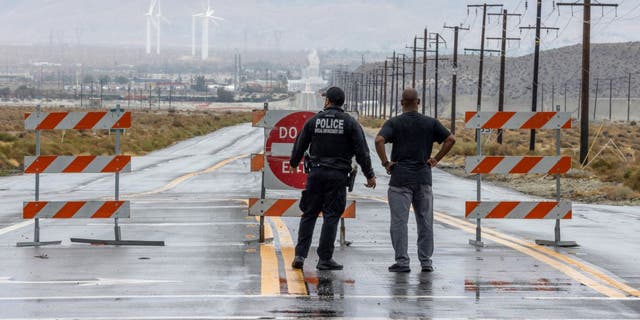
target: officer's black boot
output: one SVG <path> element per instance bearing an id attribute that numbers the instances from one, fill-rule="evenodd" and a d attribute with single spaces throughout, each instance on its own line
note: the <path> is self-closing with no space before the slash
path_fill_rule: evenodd
<path id="1" fill-rule="evenodd" d="M 292 263 L 292 268 L 297 269 L 302 269 L 303 267 L 305 258 L 301 256 L 295 256 L 295 257 Z"/>
<path id="2" fill-rule="evenodd" d="M 328 260 L 319 260 L 318 264 L 317 265 L 317 269 L 322 270 L 341 270 L 343 269 L 343 265 L 339 264 L 332 259 Z"/>

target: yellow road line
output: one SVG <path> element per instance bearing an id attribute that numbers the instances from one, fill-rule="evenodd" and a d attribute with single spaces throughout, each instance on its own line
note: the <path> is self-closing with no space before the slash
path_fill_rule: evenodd
<path id="1" fill-rule="evenodd" d="M 554 268 L 558 270 L 577 281 L 585 285 L 606 296 L 614 298 L 623 298 L 626 296 L 617 290 L 599 282 L 596 280 L 585 275 L 565 264 L 548 256 L 530 248 L 517 244 L 516 243 L 489 233 L 483 232 L 482 236 L 485 238 L 513 249 L 521 252 Z M 471 234 L 475 234 L 475 227 L 466 226 L 449 217 L 443 217 L 443 214 L 438 214 L 437 220 L 441 222 L 458 228 Z"/>
<path id="2" fill-rule="evenodd" d="M 128 194 L 124 196 L 127 198 L 137 197 L 147 195 L 155 194 L 167 191 L 188 180 L 199 175 L 210 173 L 230 163 L 249 156 L 248 154 L 245 154 L 233 157 L 223 160 L 208 168 L 200 171 L 188 173 L 177 178 L 176 178 L 164 186 L 153 190 L 144 192 Z"/>
<path id="3" fill-rule="evenodd" d="M 305 284 L 304 276 L 302 270 L 294 269 L 290 266 L 294 258 L 295 254 L 294 244 L 288 228 L 280 217 L 272 217 L 272 220 L 275 225 L 279 239 L 280 247 L 282 254 L 287 282 L 288 292 L 289 294 L 304 295 L 309 295 Z"/>
<path id="4" fill-rule="evenodd" d="M 618 281 L 595 268 L 580 262 L 572 258 L 557 252 L 549 248 L 532 243 L 504 234 L 488 228 L 487 233 L 496 235 L 508 240 L 525 246 L 535 250 L 553 257 L 566 263 L 574 266 L 585 272 L 594 276 L 612 286 L 633 296 L 640 297 L 640 290 L 634 288 L 624 283 Z M 467 223 L 475 228 L 475 225 L 464 220 L 452 217 L 448 215 L 440 214 L 441 215 Z"/>
<path id="5" fill-rule="evenodd" d="M 266 296 L 274 296 L 280 294 L 280 287 L 278 261 L 273 243 L 262 243 L 260 246 L 261 268 L 261 295 Z M 265 220 L 265 237 L 273 236 L 272 230 L 270 224 Z"/>
<path id="6" fill-rule="evenodd" d="M 618 298 L 623 298 L 626 296 L 617 290 L 626 292 L 632 295 L 636 295 L 639 291 L 622 283 L 621 283 L 601 272 L 578 261 L 559 253 L 544 247 L 526 242 L 522 240 L 491 229 L 484 228 L 482 232 L 483 237 L 511 248 L 526 254 L 559 270 L 577 281 L 586 285 L 598 292 L 609 297 Z M 459 228 L 470 233 L 475 234 L 475 225 L 465 220 L 437 212 L 433 214 L 436 220 Z M 608 284 L 610 287 L 584 275 L 577 270 L 573 269 L 568 265 L 573 265 L 588 274 Z M 370 197 L 366 196 L 362 198 L 388 203 L 386 199 L 378 197 Z"/>

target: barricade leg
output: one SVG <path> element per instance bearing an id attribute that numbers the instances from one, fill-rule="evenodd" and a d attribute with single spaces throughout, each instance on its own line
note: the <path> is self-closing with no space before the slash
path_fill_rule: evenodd
<path id="1" fill-rule="evenodd" d="M 19 242 L 15 245 L 18 247 L 35 247 L 49 245 L 56 245 L 61 244 L 61 241 L 47 241 L 41 242 L 40 239 L 40 229 L 39 220 L 37 217 L 34 222 L 34 241 L 32 242 Z"/>
<path id="2" fill-rule="evenodd" d="M 341 218 L 340 221 L 340 245 L 343 246 L 350 246 L 352 242 L 346 240 L 346 231 L 345 222 L 344 218 Z"/>
<path id="3" fill-rule="evenodd" d="M 476 235 L 475 240 L 471 239 L 469 240 L 469 244 L 474 246 L 477 247 L 484 247 L 484 244 L 481 237 L 481 219 L 479 218 L 477 219 L 476 220 Z"/>
<path id="4" fill-rule="evenodd" d="M 61 241 L 50 241 L 40 242 L 40 228 L 39 219 L 35 217 L 34 226 L 34 242 L 17 242 L 17 247 L 33 247 L 49 245 L 54 245 L 61 244 Z M 36 136 L 35 155 L 40 157 L 41 147 L 41 131 L 36 129 Z M 38 201 L 40 192 L 40 175 L 38 172 L 35 176 L 35 200 Z M 37 104 L 36 110 L 36 114 L 40 115 L 39 114 L 41 110 L 41 106 Z"/>
<path id="5" fill-rule="evenodd" d="M 575 247 L 579 245 L 574 241 L 561 241 L 560 228 L 560 221 L 561 220 L 557 219 L 556 220 L 554 231 L 554 240 L 535 240 L 535 243 L 539 245 L 559 247 Z"/>
<path id="6" fill-rule="evenodd" d="M 260 243 L 264 243 L 265 241 L 265 231 L 264 220 L 264 216 L 260 216 L 259 234 L 259 241 Z"/>
<path id="7" fill-rule="evenodd" d="M 579 245 L 574 241 L 561 241 L 560 224 L 560 219 L 556 219 L 554 230 L 554 241 L 546 240 L 535 240 L 535 244 L 541 245 L 559 247 L 574 247 Z M 560 183 L 560 175 L 556 173 L 555 177 L 556 181 L 556 200 L 560 201 L 561 192 Z M 561 141 L 560 140 L 560 129 L 556 129 L 556 156 L 560 156 Z M 556 111 L 559 111 L 560 105 L 556 106 Z"/>
<path id="8" fill-rule="evenodd" d="M 476 222 L 476 231 L 475 240 L 471 239 L 469 240 L 469 244 L 478 247 L 484 247 L 484 243 L 482 242 L 481 233 L 481 219 L 477 217 Z M 482 154 L 481 137 L 482 133 L 480 129 L 476 129 L 476 140 L 477 146 L 476 144 L 477 154 L 479 158 Z M 482 176 L 478 173 L 476 177 L 476 181 L 477 201 L 481 201 L 481 194 Z M 480 107 L 478 105 L 478 111 L 480 111 Z"/>

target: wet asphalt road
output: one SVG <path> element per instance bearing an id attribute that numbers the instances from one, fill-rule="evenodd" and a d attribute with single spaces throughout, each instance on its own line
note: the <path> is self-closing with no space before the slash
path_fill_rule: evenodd
<path id="1" fill-rule="evenodd" d="M 563 222 L 563 238 L 581 243 L 581 247 L 553 250 L 532 245 L 533 240 L 553 236 L 553 221 L 484 221 L 486 248 L 476 249 L 466 243 L 473 235 L 473 221 L 463 221 L 464 201 L 475 198 L 475 182 L 458 178 L 438 170 L 434 171 L 436 248 L 433 273 L 419 273 L 415 243 L 415 223 L 409 219 L 411 274 L 392 274 L 385 269 L 394 262 L 388 231 L 388 208 L 384 200 L 388 179 L 375 160 L 379 187 L 373 191 L 363 188 L 364 178 L 359 176 L 356 189 L 350 196 L 358 201 L 357 219 L 346 221 L 349 247 L 336 247 L 335 259 L 345 264 L 344 271 L 322 272 L 315 270 L 317 234 L 303 273 L 289 268 L 297 232 L 297 218 L 267 218 L 268 243 L 259 245 L 257 219 L 247 216 L 245 199 L 259 195 L 260 175 L 249 172 L 248 153 L 260 151 L 263 131 L 247 124 L 219 130 L 212 134 L 190 140 L 134 160 L 132 173 L 121 176 L 122 198 L 132 200 L 132 219 L 121 221 L 124 240 L 165 240 L 166 247 L 112 247 L 69 243 L 69 237 L 113 239 L 112 220 L 42 220 L 42 240 L 63 240 L 63 245 L 37 248 L 16 248 L 15 242 L 31 240 L 33 225 L 20 219 L 22 201 L 33 198 L 33 175 L 0 178 L 0 319 L 177 319 L 330 317 L 389 318 L 423 317 L 428 318 L 640 318 L 640 292 L 639 207 L 575 205 L 573 221 Z M 109 196 L 113 191 L 113 177 L 97 175 L 43 175 L 43 200 L 89 199 Z M 528 199 L 519 193 L 487 185 L 483 192 L 487 200 Z M 268 197 L 298 197 L 298 192 L 269 192 Z"/>

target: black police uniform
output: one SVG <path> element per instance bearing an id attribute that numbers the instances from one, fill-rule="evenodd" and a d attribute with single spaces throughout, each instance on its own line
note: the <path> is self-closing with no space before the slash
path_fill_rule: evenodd
<path id="1" fill-rule="evenodd" d="M 295 255 L 306 258 L 312 241 L 313 232 L 318 215 L 322 211 L 324 220 L 317 252 L 320 260 L 328 260 L 332 258 L 338 223 L 346 205 L 346 189 L 348 178 L 348 173 L 352 170 L 351 161 L 354 155 L 365 176 L 369 179 L 374 177 L 368 148 L 363 131 L 357 121 L 347 114 L 339 106 L 329 106 L 306 122 L 301 133 L 297 138 L 291 156 L 290 164 L 293 168 L 298 166 L 305 152 L 309 149 L 311 168 L 307 178 L 305 189 L 302 193 L 300 208 L 303 214 L 301 218 Z"/>

